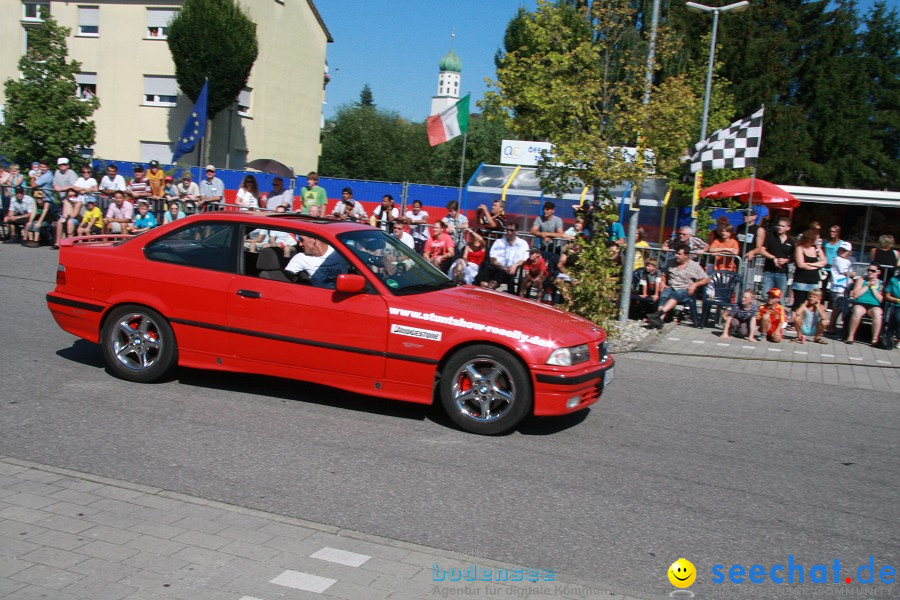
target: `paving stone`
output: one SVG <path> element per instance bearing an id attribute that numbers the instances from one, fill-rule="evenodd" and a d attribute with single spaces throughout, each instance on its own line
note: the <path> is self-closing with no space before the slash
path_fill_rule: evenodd
<path id="1" fill-rule="evenodd" d="M 64 588 L 62 591 L 93 600 L 122 600 L 136 591 L 136 589 L 131 587 L 103 580 L 90 577 L 84 577 L 83 579 Z"/>
<path id="2" fill-rule="evenodd" d="M 25 523 L 17 521 L 6 520 L 0 522 L 0 536 L 4 536 L 15 539 L 27 539 L 48 530 L 32 523 Z"/>
<path id="3" fill-rule="evenodd" d="M 224 537 L 255 544 L 264 544 L 275 537 L 273 534 L 266 533 L 242 527 L 234 526 L 230 526 L 218 532 L 217 535 Z"/>
<path id="4" fill-rule="evenodd" d="M 322 544 L 314 541 L 310 542 L 300 539 L 296 539 L 280 536 L 276 536 L 265 543 L 266 546 L 278 549 L 284 552 L 307 556 L 320 548 Z"/>
<path id="5" fill-rule="evenodd" d="M 138 569 L 121 563 L 93 557 L 90 557 L 71 567 L 69 570 L 88 576 L 112 582 L 117 582 L 122 579 L 135 573 Z"/>
<path id="6" fill-rule="evenodd" d="M 4 578 L 23 570 L 35 564 L 19 558 L 3 556 L 0 556 L 0 578 Z"/>
<path id="7" fill-rule="evenodd" d="M 171 511 L 176 511 L 182 508 L 186 504 L 181 501 L 154 495 L 143 494 L 145 495 L 134 497 L 128 501 L 137 505 L 160 510 Z"/>
<path id="8" fill-rule="evenodd" d="M 0 537 L 0 556 L 11 557 L 17 557 L 33 551 L 40 547 L 38 544 L 23 540 L 14 539 L 3 536 L 4 537 Z"/>
<path id="9" fill-rule="evenodd" d="M 10 576 L 10 578 L 19 581 L 38 586 L 55 590 L 60 590 L 69 585 L 85 577 L 80 574 L 53 567 L 38 564 Z"/>
<path id="10" fill-rule="evenodd" d="M 218 564 L 223 565 L 229 562 L 233 557 L 233 555 L 226 554 L 212 550 L 198 547 L 193 547 L 189 546 L 169 556 L 172 558 L 200 564 Z"/>
<path id="11" fill-rule="evenodd" d="M 99 500 L 91 504 L 91 508 L 118 513 L 121 513 L 131 515 L 135 514 L 137 510 L 143 508 L 137 505 L 119 500 L 104 497 Z"/>
<path id="12" fill-rule="evenodd" d="M 181 506 L 176 510 L 179 514 L 186 517 L 190 517 L 207 520 L 217 520 L 228 512 L 218 508 L 200 505 L 188 502 L 182 502 Z"/>
<path id="13" fill-rule="evenodd" d="M 170 524 L 183 518 L 182 516 L 175 512 L 171 512 L 145 507 L 134 505 L 130 505 L 135 508 L 129 513 L 133 516 L 139 519 L 152 521 L 165 524 Z"/>
<path id="14" fill-rule="evenodd" d="M 260 531 L 278 536 L 285 537 L 296 540 L 301 540 L 306 538 L 316 532 L 314 530 L 297 526 L 276 522 L 271 522 L 262 527 Z"/>
<path id="15" fill-rule="evenodd" d="M 185 529 L 172 525 L 143 521 L 127 528 L 130 530 L 138 533 L 166 539 L 169 539 L 185 532 Z"/>
<path id="16" fill-rule="evenodd" d="M 134 568 L 161 574 L 169 574 L 179 570 L 190 564 L 188 561 L 168 556 L 164 556 L 148 552 L 139 552 L 121 561 L 125 565 Z"/>
<path id="17" fill-rule="evenodd" d="M 267 525 L 270 521 L 258 516 L 234 512 L 226 512 L 213 520 L 237 527 L 250 530 L 258 530 Z M 273 536 L 278 534 L 272 533 Z"/>
<path id="18" fill-rule="evenodd" d="M 94 523 L 122 529 L 129 529 L 142 521 L 134 517 L 123 513 L 103 510 L 93 514 L 89 514 L 84 517 L 87 520 Z"/>
<path id="19" fill-rule="evenodd" d="M 137 591 L 125 598 L 124 600 L 171 600 L 171 596 L 166 596 L 154 593 L 147 590 L 137 590 Z"/>
<path id="20" fill-rule="evenodd" d="M 83 521 L 78 518 L 73 518 L 66 516 L 55 514 L 35 523 L 35 524 L 48 529 L 71 534 L 78 534 L 95 526 L 93 523 Z"/>
<path id="21" fill-rule="evenodd" d="M 369 555 L 376 556 L 390 560 L 399 560 L 408 554 L 409 550 L 370 542 L 365 540 L 360 540 L 348 537 L 341 537 L 337 538 L 332 534 L 321 532 L 315 532 L 306 539 L 312 542 L 317 541 L 321 541 L 323 546 L 329 546 L 345 550 Z"/>
<path id="22" fill-rule="evenodd" d="M 209 534 L 215 534 L 227 528 L 229 526 L 219 522 L 202 519 L 194 517 L 185 517 L 171 523 L 173 525 L 188 530 L 201 532 Z"/>
<path id="23" fill-rule="evenodd" d="M 0 576 L 0 597 L 5 599 L 11 597 L 12 594 L 17 591 L 28 586 L 27 583 L 6 579 Z"/>
<path id="24" fill-rule="evenodd" d="M 50 546 L 64 550 L 74 550 L 82 546 L 89 541 L 77 535 L 58 531 L 53 531 L 49 530 L 28 539 L 34 543 Z"/>
<path id="25" fill-rule="evenodd" d="M 111 527 L 104 525 L 96 525 L 80 533 L 85 538 L 95 540 L 100 540 L 115 544 L 124 544 L 139 537 L 141 534 L 132 531 Z"/>
<path id="26" fill-rule="evenodd" d="M 267 560 L 280 553 L 280 550 L 237 540 L 235 540 L 218 549 L 221 552 L 234 555 L 240 557 L 256 560 Z"/>
<path id="27" fill-rule="evenodd" d="M 73 489 L 64 488 L 49 495 L 49 497 L 62 502 L 67 502 L 73 504 L 87 506 L 101 499 L 101 497 L 94 494 L 89 493 Z"/>
<path id="28" fill-rule="evenodd" d="M 55 473 L 38 469 L 27 468 L 16 475 L 16 478 L 30 481 L 44 483 L 53 483 L 65 479 L 65 476 Z"/>
<path id="29" fill-rule="evenodd" d="M 87 515 L 99 512 L 99 511 L 83 505 L 62 501 L 43 508 L 42 510 L 58 515 L 75 518 L 81 518 Z"/>
<path id="30" fill-rule="evenodd" d="M 143 492 L 129 489 L 106 485 L 103 485 L 95 490 L 94 493 L 105 498 L 123 501 L 128 501 L 147 495 Z"/>
<path id="31" fill-rule="evenodd" d="M 101 484 L 74 477 L 66 476 L 55 481 L 54 484 L 60 487 L 81 492 L 89 492 L 103 486 Z"/>
<path id="32" fill-rule="evenodd" d="M 18 590 L 7 595 L 3 595 L 4 600 L 86 600 L 74 595 L 58 590 L 52 590 L 45 587 L 25 584 L 25 586 Z"/>
<path id="33" fill-rule="evenodd" d="M 422 568 L 421 566 L 396 561 L 392 561 L 377 557 L 373 557 L 362 566 L 362 568 L 384 574 L 392 575 L 401 578 L 408 579 L 416 575 Z"/>
<path id="34" fill-rule="evenodd" d="M 14 484 L 9 486 L 7 489 L 17 492 L 26 493 L 44 497 L 49 496 L 55 492 L 63 490 L 60 487 L 44 483 L 33 481 L 19 481 Z"/>
<path id="35" fill-rule="evenodd" d="M 219 589 L 226 589 L 227 584 L 241 575 L 230 568 L 230 562 L 224 565 L 201 565 L 189 563 L 184 567 L 171 574 L 172 578 L 186 584 Z"/>
<path id="36" fill-rule="evenodd" d="M 22 466 L 4 462 L 5 463 L 0 463 L 0 475 L 9 476 L 16 475 L 26 470 L 26 468 Z"/>
<path id="37" fill-rule="evenodd" d="M 138 537 L 125 543 L 126 546 L 142 551 L 152 553 L 163 556 L 167 556 L 172 554 L 187 547 L 186 544 L 158 537 L 146 535 L 139 535 Z"/>
<path id="38" fill-rule="evenodd" d="M 78 548 L 78 552 L 91 556 L 112 561 L 119 560 L 123 560 L 139 552 L 138 550 L 115 544 L 111 544 L 107 542 L 97 540 L 91 541 Z"/>
<path id="39" fill-rule="evenodd" d="M 187 531 L 174 537 L 172 541 L 180 542 L 189 545 L 197 546 L 212 550 L 217 550 L 229 543 L 231 540 L 218 536 L 198 531 Z"/>
<path id="40" fill-rule="evenodd" d="M 33 494 L 22 492 L 21 492 L 4 497 L 4 502 L 17 506 L 34 509 L 39 509 L 54 504 L 56 500 Z"/>
<path id="41" fill-rule="evenodd" d="M 382 574 L 370 586 L 385 590 L 389 592 L 401 592 L 417 598 L 422 598 L 430 596 L 435 584 L 433 581 L 424 581 L 394 576 L 395 575 Z"/>
<path id="42" fill-rule="evenodd" d="M 338 581 L 328 589 L 326 595 L 349 600 L 383 600 L 387 598 L 388 592 L 380 589 L 362 586 L 344 581 Z"/>
<path id="43" fill-rule="evenodd" d="M 69 569 L 73 566 L 87 559 L 85 555 L 50 547 L 41 547 L 30 553 L 20 556 L 20 559 L 34 563 L 41 564 L 62 569 Z"/>

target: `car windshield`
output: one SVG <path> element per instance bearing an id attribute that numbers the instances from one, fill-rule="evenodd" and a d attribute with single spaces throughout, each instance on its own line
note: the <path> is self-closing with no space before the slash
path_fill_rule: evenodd
<path id="1" fill-rule="evenodd" d="M 457 284 L 433 266 L 400 240 L 380 230 L 373 229 L 349 232 L 338 235 L 338 239 L 354 254 L 394 293 L 399 295 L 426 292 L 453 286 Z"/>

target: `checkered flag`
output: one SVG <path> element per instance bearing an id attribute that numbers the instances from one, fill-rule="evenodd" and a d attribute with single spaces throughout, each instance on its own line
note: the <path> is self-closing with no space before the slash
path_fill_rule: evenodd
<path id="1" fill-rule="evenodd" d="M 738 169 L 757 165 L 762 134 L 764 107 L 748 118 L 734 122 L 727 128 L 716 131 L 713 135 L 695 145 L 690 160 L 692 172 L 726 168 Z"/>

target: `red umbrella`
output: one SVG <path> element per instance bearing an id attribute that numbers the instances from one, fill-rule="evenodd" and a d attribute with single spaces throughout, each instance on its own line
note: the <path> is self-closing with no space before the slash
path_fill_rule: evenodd
<path id="1" fill-rule="evenodd" d="M 761 204 L 775 207 L 792 209 L 797 207 L 801 203 L 795 197 L 775 184 L 759 179 L 745 178 L 722 183 L 703 189 L 699 195 L 703 198 L 726 198 L 733 197 L 742 202 L 747 203 L 750 195 L 752 185 L 753 204 Z"/>

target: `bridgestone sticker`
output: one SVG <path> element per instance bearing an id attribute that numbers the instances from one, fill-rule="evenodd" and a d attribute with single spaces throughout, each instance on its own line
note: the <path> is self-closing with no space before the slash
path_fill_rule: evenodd
<path id="1" fill-rule="evenodd" d="M 391 333 L 406 336 L 433 341 L 440 341 L 442 338 L 442 332 L 438 331 L 429 330 L 409 327 L 397 324 L 391 324 Z"/>

